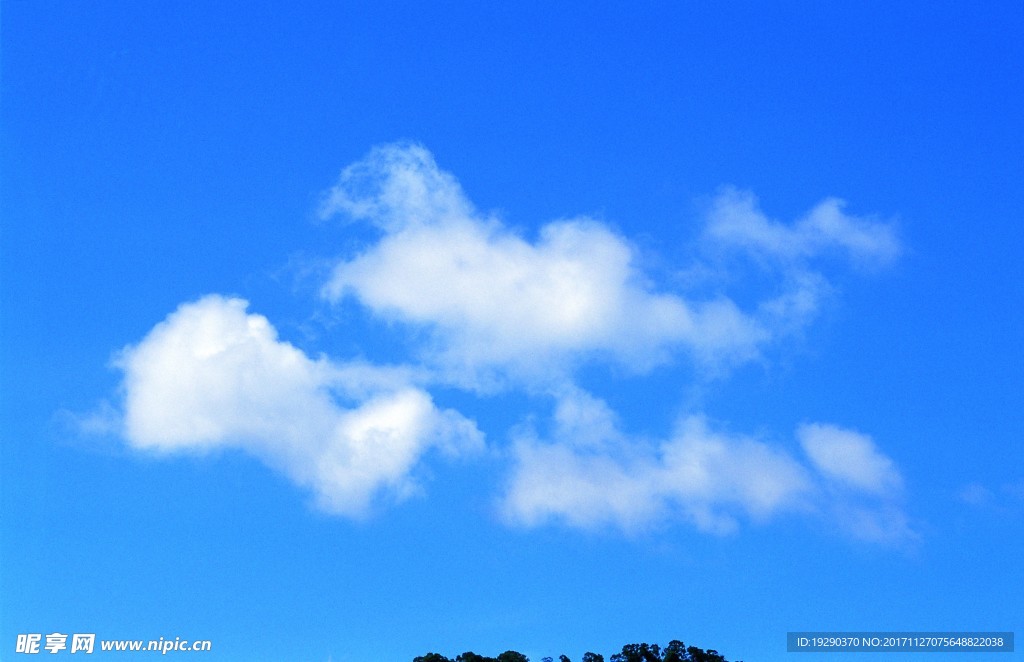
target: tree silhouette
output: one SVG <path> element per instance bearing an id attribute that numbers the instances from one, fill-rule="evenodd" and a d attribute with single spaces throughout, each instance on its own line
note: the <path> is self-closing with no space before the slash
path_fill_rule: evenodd
<path id="1" fill-rule="evenodd" d="M 681 640 L 673 640 L 663 648 L 657 644 L 633 643 L 624 645 L 619 653 L 615 653 L 609 658 L 610 662 L 728 662 L 725 657 L 713 649 L 705 650 L 695 646 L 686 646 Z M 414 658 L 413 662 L 530 662 L 528 657 L 514 650 L 507 650 L 496 658 L 479 655 L 469 650 L 457 656 L 454 661 L 440 654 L 433 652 Z M 582 662 L 606 662 L 603 655 L 587 651 L 582 658 Z M 558 656 L 558 662 L 572 662 L 565 654 Z M 544 657 L 541 662 L 554 662 L 553 657 Z"/>
<path id="2" fill-rule="evenodd" d="M 662 662 L 688 662 L 692 659 L 687 651 L 684 642 L 677 640 L 672 640 L 663 651 Z"/>
<path id="3" fill-rule="evenodd" d="M 471 651 L 468 651 L 456 657 L 455 662 L 498 662 L 495 658 L 479 655 Z"/>
<path id="4" fill-rule="evenodd" d="M 628 644 L 622 647 L 622 652 L 612 655 L 611 662 L 662 662 L 662 658 L 660 654 L 660 648 L 657 644 L 649 645 L 646 643 L 639 644 Z"/>
<path id="5" fill-rule="evenodd" d="M 453 662 L 450 659 L 438 653 L 430 652 L 423 656 L 418 656 L 413 659 L 413 662 Z"/>

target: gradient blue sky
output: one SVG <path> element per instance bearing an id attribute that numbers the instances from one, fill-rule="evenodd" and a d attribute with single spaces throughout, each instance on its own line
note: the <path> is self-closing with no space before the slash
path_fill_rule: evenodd
<path id="1" fill-rule="evenodd" d="M 599 7 L 589 3 L 372 3 L 246 3 L 5 2 L 2 11 L 2 224 L 0 228 L 0 658 L 12 657 L 17 632 L 95 632 L 99 638 L 210 638 L 209 660 L 407 660 L 426 652 L 521 650 L 533 659 L 677 638 L 749 662 L 829 657 L 784 653 L 790 630 L 1024 630 L 1024 266 L 1024 11 L 1019 3 L 659 3 Z"/>

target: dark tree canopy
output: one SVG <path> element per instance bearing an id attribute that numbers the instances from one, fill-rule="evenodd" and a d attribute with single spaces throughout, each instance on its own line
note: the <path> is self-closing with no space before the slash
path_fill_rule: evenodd
<path id="1" fill-rule="evenodd" d="M 610 658 L 610 662 L 728 662 L 726 658 L 713 649 L 704 650 L 695 646 L 686 646 L 681 640 L 672 640 L 663 648 L 656 644 L 634 643 L 623 646 L 621 652 L 613 654 Z M 413 662 L 530 662 L 528 657 L 516 651 L 508 650 L 494 658 L 481 655 L 468 651 L 457 656 L 454 661 L 440 654 L 433 652 L 414 658 Z M 582 662 L 606 662 L 603 655 L 587 651 L 582 658 Z M 572 662 L 565 654 L 558 656 L 558 662 Z M 544 657 L 541 662 L 555 662 L 553 657 Z"/>
<path id="2" fill-rule="evenodd" d="M 684 643 L 678 640 L 672 640 L 665 648 L 663 651 L 663 662 L 685 662 L 690 659 Z"/>
<path id="3" fill-rule="evenodd" d="M 660 652 L 660 648 L 657 644 L 649 645 L 645 643 L 639 644 L 628 644 L 623 647 L 621 652 L 611 656 L 611 662 L 662 662 L 662 658 Z"/>
<path id="4" fill-rule="evenodd" d="M 418 656 L 413 659 L 413 662 L 453 662 L 450 659 L 438 653 L 430 652 L 423 656 Z"/>
<path id="5" fill-rule="evenodd" d="M 456 657 L 455 662 L 497 662 L 496 658 L 479 655 L 471 651 L 468 651 Z"/>
<path id="6" fill-rule="evenodd" d="M 663 649 L 656 644 L 649 645 L 645 643 L 625 645 L 621 652 L 610 657 L 611 662 L 729 662 L 714 649 L 705 650 L 695 646 L 686 647 L 682 641 L 673 640 Z M 585 657 L 584 662 L 589 662 Z"/>

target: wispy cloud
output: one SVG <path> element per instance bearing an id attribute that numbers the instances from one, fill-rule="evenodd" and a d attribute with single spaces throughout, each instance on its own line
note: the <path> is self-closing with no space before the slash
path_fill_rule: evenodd
<path id="1" fill-rule="evenodd" d="M 482 446 L 482 436 L 473 423 L 451 410 L 438 410 L 428 393 L 403 379 L 403 371 L 355 364 L 337 364 L 325 358 L 311 359 L 291 344 L 280 341 L 266 317 L 246 312 L 247 302 L 214 295 L 181 306 L 137 344 L 123 349 L 118 364 L 124 372 L 124 436 L 134 447 L 159 453 L 200 452 L 232 447 L 253 454 L 314 492 L 318 503 L 327 510 L 349 515 L 363 515 L 379 492 L 401 499 L 417 488 L 410 474 L 421 455 L 434 446 L 454 454 Z"/>
<path id="2" fill-rule="evenodd" d="M 862 266 L 883 266 L 891 263 L 900 255 L 902 248 L 892 225 L 869 218 L 855 217 L 844 212 L 845 202 L 837 198 L 828 198 L 817 205 L 807 214 L 790 225 L 770 219 L 759 207 L 758 200 L 751 192 L 726 187 L 714 201 L 708 214 L 705 235 L 708 240 L 749 252 L 757 256 L 782 262 L 795 263 L 831 253 L 843 256 Z"/>
<path id="3" fill-rule="evenodd" d="M 958 500 L 973 507 L 999 512 L 1024 512 L 1024 479 L 1014 482 L 1007 482 L 995 487 L 976 482 L 969 483 L 961 487 L 955 495 Z"/>

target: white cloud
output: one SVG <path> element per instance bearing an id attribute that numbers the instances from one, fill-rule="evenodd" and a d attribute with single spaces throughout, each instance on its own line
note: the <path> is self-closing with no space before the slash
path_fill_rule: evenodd
<path id="1" fill-rule="evenodd" d="M 804 260 L 831 251 L 843 252 L 852 260 L 863 265 L 884 265 L 893 261 L 901 252 L 900 244 L 891 225 L 866 218 L 860 218 L 843 213 L 844 201 L 836 198 L 827 198 L 794 224 L 788 225 L 770 219 L 759 209 L 757 198 L 749 192 L 726 188 L 715 200 L 711 208 L 705 233 L 709 240 L 725 245 L 731 245 L 763 256 L 787 261 Z"/>
<path id="2" fill-rule="evenodd" d="M 535 527 L 553 520 L 578 528 L 589 528 L 610 523 L 625 531 L 633 531 L 645 528 L 665 514 L 666 500 L 658 480 L 661 470 L 651 457 L 630 457 L 625 461 L 602 454 L 587 453 L 560 443 L 545 443 L 525 438 L 517 441 L 513 451 L 515 459 L 509 487 L 501 502 L 502 513 L 510 523 Z"/>
<path id="3" fill-rule="evenodd" d="M 763 520 L 778 512 L 801 506 L 811 486 L 806 470 L 783 450 L 749 437 L 712 432 L 701 417 L 692 417 L 685 420 L 674 437 L 663 450 L 664 463 L 670 477 L 671 489 L 695 511 L 728 523 L 724 515 L 716 514 L 715 510 L 723 506 L 737 508 L 756 520 Z"/>
<path id="4" fill-rule="evenodd" d="M 878 487 L 901 481 L 891 461 L 874 451 L 874 464 L 885 467 L 885 473 L 866 481 L 862 471 L 853 473 L 857 480 L 813 459 L 809 467 L 783 448 L 748 436 L 713 431 L 702 416 L 686 417 L 668 440 L 660 442 L 632 439 L 620 431 L 605 404 L 583 392 L 561 394 L 551 438 L 543 441 L 534 433 L 520 434 L 513 448 L 514 468 L 499 507 L 507 522 L 532 527 L 553 521 L 585 530 L 608 525 L 630 533 L 681 518 L 703 531 L 720 534 L 735 531 L 742 519 L 761 523 L 785 513 L 814 513 L 840 525 L 849 536 L 878 542 L 895 543 L 910 541 L 914 536 L 893 494 L 880 494 Z M 855 439 L 871 444 L 867 438 L 831 425 L 803 426 L 797 435 L 807 437 L 807 430 L 827 430 L 832 439 Z"/>
<path id="5" fill-rule="evenodd" d="M 857 432 L 823 424 L 804 424 L 798 428 L 797 435 L 803 449 L 815 467 L 824 475 L 839 483 L 844 484 L 865 492 L 882 495 L 894 493 L 902 487 L 902 480 L 892 460 L 879 452 L 870 438 Z"/>
<path id="6" fill-rule="evenodd" d="M 340 176 L 338 184 L 327 193 L 320 208 L 320 217 L 326 218 L 340 212 L 357 219 L 365 219 L 388 231 L 396 231 L 418 224 L 433 223 L 439 220 L 466 218 L 474 212 L 465 198 L 458 183 L 453 176 L 438 169 L 430 152 L 421 146 L 413 144 L 392 144 L 375 148 L 368 157 L 345 168 Z"/>
<path id="7" fill-rule="evenodd" d="M 984 506 L 993 503 L 996 497 L 993 491 L 984 485 L 977 483 L 971 483 L 964 486 L 958 491 L 956 495 L 959 500 L 970 505 L 977 506 Z"/>
<path id="8" fill-rule="evenodd" d="M 323 292 L 333 302 L 350 295 L 383 317 L 428 327 L 436 331 L 430 357 L 456 374 L 473 376 L 492 367 L 521 376 L 546 372 L 584 356 L 601 356 L 642 370 L 666 359 L 676 349 L 686 349 L 702 359 L 747 359 L 772 337 L 761 321 L 722 296 L 694 302 L 654 287 L 640 268 L 632 245 L 605 225 L 588 218 L 554 221 L 542 227 L 535 241 L 529 241 L 498 222 L 475 211 L 452 176 L 439 170 L 428 152 L 419 146 L 380 147 L 363 161 L 345 170 L 322 210 L 325 216 L 339 211 L 368 220 L 385 231 L 380 240 L 355 257 L 339 262 Z"/>
<path id="9" fill-rule="evenodd" d="M 1013 482 L 1004 483 L 996 488 L 975 482 L 964 485 L 957 492 L 955 496 L 960 501 L 971 506 L 1005 514 L 1019 510 L 1024 504 L 1024 479 Z"/>
<path id="10" fill-rule="evenodd" d="M 871 503 L 860 503 L 849 500 L 835 500 L 827 514 L 830 519 L 830 524 L 838 528 L 854 538 L 865 542 L 892 546 L 912 546 L 919 541 L 920 535 L 911 525 L 908 517 L 898 503 L 887 501 Z"/>
<path id="11" fill-rule="evenodd" d="M 530 527 L 550 520 L 585 529 L 608 524 L 626 531 L 638 531 L 680 516 L 705 532 L 726 533 L 735 530 L 740 516 L 762 522 L 783 511 L 804 508 L 813 483 L 802 466 L 784 453 L 754 439 L 711 432 L 701 417 L 686 419 L 672 439 L 656 444 L 628 438 L 603 422 L 585 438 L 607 431 L 603 444 L 578 444 L 580 427 L 558 424 L 551 440 L 543 441 L 528 435 L 518 439 L 514 448 L 515 467 L 500 508 L 508 521 Z"/>
<path id="12" fill-rule="evenodd" d="M 749 192 L 727 187 L 723 189 L 708 208 L 699 249 L 712 262 L 698 271 L 707 278 L 716 276 L 733 284 L 741 274 L 747 278 L 745 285 L 763 288 L 754 315 L 776 338 L 798 332 L 816 318 L 823 304 L 836 292 L 821 268 L 834 257 L 866 270 L 874 270 L 892 264 L 903 250 L 892 224 L 869 217 L 857 217 L 844 212 L 845 202 L 836 198 L 827 198 L 793 223 L 783 223 L 769 218 L 760 208 L 756 196 Z"/>
<path id="13" fill-rule="evenodd" d="M 427 393 L 402 379 L 402 370 L 376 369 L 362 364 L 338 365 L 324 358 L 313 360 L 289 343 L 280 341 L 266 318 L 246 312 L 246 301 L 213 295 L 181 306 L 139 343 L 122 351 L 118 364 L 124 372 L 124 435 L 132 446 L 161 453 L 236 448 L 253 454 L 315 492 L 318 503 L 328 510 L 348 515 L 362 515 L 382 491 L 402 499 L 417 488 L 410 473 L 425 451 L 433 446 L 454 453 L 480 446 L 483 440 L 475 425 L 452 410 L 438 410 Z"/>
<path id="14" fill-rule="evenodd" d="M 474 208 L 453 176 L 439 169 L 430 153 L 418 145 L 398 144 L 375 148 L 365 159 L 345 169 L 338 182 L 325 197 L 320 213 L 325 218 L 339 213 L 370 222 L 383 234 L 357 255 L 338 261 L 322 293 L 334 303 L 351 296 L 379 316 L 430 330 L 430 341 L 419 354 L 453 382 L 477 386 L 503 376 L 540 380 L 565 372 L 586 359 L 610 360 L 642 372 L 685 351 L 706 367 L 758 358 L 764 345 L 809 323 L 830 288 L 826 279 L 803 263 L 825 250 L 840 249 L 859 262 L 888 262 L 900 251 L 890 226 L 842 214 L 840 201 L 828 199 L 791 227 L 769 220 L 758 210 L 753 196 L 728 189 L 718 198 L 707 220 L 704 243 L 782 258 L 779 288 L 745 310 L 722 292 L 699 298 L 656 286 L 641 267 L 634 246 L 603 223 L 585 217 L 553 221 L 541 227 L 535 240 L 528 239 Z"/>

